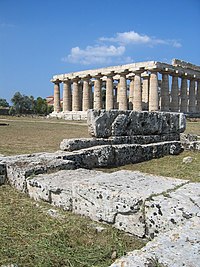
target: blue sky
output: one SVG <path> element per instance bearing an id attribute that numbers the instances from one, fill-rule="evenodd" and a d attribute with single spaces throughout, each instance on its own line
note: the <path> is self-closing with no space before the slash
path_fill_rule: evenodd
<path id="1" fill-rule="evenodd" d="M 45 97 L 53 94 L 53 84 L 49 81 L 53 75 L 57 74 L 120 64 L 152 60 L 161 61 L 170 63 L 174 57 L 200 65 L 200 0 L 170 0 L 166 1 L 148 0 L 64 0 L 0 0 L 0 98 L 6 98 L 9 102 L 14 93 L 20 90 L 22 94 Z"/>

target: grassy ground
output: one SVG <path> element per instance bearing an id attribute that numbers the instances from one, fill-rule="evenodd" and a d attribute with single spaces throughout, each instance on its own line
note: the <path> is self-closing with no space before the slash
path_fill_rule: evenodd
<path id="1" fill-rule="evenodd" d="M 0 126 L 0 154 L 7 155 L 12 155 L 45 151 L 52 152 L 59 150 L 59 146 L 61 141 L 66 138 L 72 138 L 89 137 L 86 122 L 76 121 L 72 122 L 67 122 L 62 120 L 44 119 L 20 118 L 6 117 L 0 116 L 0 123 L 6 123 L 10 125 L 6 126 Z"/>
<path id="2" fill-rule="evenodd" d="M 36 203 L 24 195 L 7 186 L 0 186 L 0 265 L 17 264 L 18 267 L 24 266 L 25 267 L 39 266 L 44 267 L 58 267 L 62 266 L 77 267 L 105 267 L 110 265 L 113 261 L 111 258 L 113 252 L 117 252 L 118 257 L 122 256 L 128 251 L 141 248 L 144 244 L 144 242 L 132 236 L 127 235 L 104 224 L 105 230 L 99 233 L 96 229 L 97 224 L 86 218 L 58 210 L 59 217 L 53 218 L 46 212 L 53 207 L 44 203 Z"/>
<path id="3" fill-rule="evenodd" d="M 107 172 L 113 172 L 119 170 L 124 170 L 139 171 L 152 174 L 164 176 L 173 177 L 181 179 L 187 179 L 193 182 L 200 182 L 200 154 L 199 152 L 195 152 L 187 151 L 188 152 L 184 152 L 179 155 L 175 156 L 166 156 L 162 158 L 158 159 L 154 159 L 150 161 L 143 162 L 135 164 L 131 164 L 115 168 L 105 169 L 101 169 L 102 171 Z M 190 163 L 183 163 L 183 157 L 192 157 L 192 162 Z"/>
<path id="4" fill-rule="evenodd" d="M 45 267 L 58 266 L 81 267 L 100 267 L 109 266 L 112 262 L 111 257 L 112 253 L 116 250 L 118 258 L 127 252 L 140 247 L 144 245 L 144 242 L 110 227 L 102 225 L 107 229 L 99 233 L 96 230 L 93 222 L 86 218 L 58 210 L 60 216 L 54 219 L 46 212 L 53 207 L 43 203 L 37 203 L 6 185 L 0 187 L 0 266 L 12 263 L 18 264 L 18 267 L 25 266 L 38 266 Z M 59 144 L 63 138 L 71 138 L 88 137 L 87 127 L 85 122 L 68 122 L 60 120 L 22 118 L 0 117 L 0 123 L 8 123 L 10 126 L 0 126 L 0 154 L 10 155 L 46 151 L 55 151 L 59 149 Z M 111 169 L 105 171 L 114 171 L 121 169 L 137 170 L 149 173 L 186 179 L 200 182 L 200 153 L 190 152 L 184 152 L 177 156 L 170 156 L 137 164 L 132 164 L 117 168 Z M 200 136 L 200 122 L 189 121 L 187 125 L 186 133 L 192 133 Z M 191 156 L 193 159 L 192 163 L 186 165 L 182 161 L 185 156 Z"/>

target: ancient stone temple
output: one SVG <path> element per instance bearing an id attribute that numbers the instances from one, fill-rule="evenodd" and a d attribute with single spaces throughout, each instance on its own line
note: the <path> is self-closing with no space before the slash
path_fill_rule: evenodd
<path id="1" fill-rule="evenodd" d="M 53 76 L 51 82 L 54 83 L 54 111 L 50 116 L 58 116 L 68 118 L 69 114 L 79 115 L 80 119 L 86 117 L 86 111 L 89 109 L 106 109 L 107 111 L 112 109 L 140 111 L 144 110 L 153 111 L 165 111 L 189 113 L 200 113 L 200 67 L 177 59 L 173 59 L 172 64 L 163 63 L 154 61 L 142 62 L 83 71 L 57 75 Z M 60 104 L 61 92 L 61 85 L 63 89 L 63 104 L 62 109 Z M 103 99 L 102 95 L 103 89 L 105 95 Z"/>

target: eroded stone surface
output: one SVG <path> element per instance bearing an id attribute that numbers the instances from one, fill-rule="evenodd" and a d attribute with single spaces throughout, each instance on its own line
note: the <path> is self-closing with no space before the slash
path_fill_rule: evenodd
<path id="1" fill-rule="evenodd" d="M 112 110 L 108 111 L 102 110 L 88 110 L 88 121 L 89 133 L 93 136 L 100 138 L 107 138 L 111 136 L 117 136 L 148 135 L 167 134 L 172 133 L 179 133 L 184 131 L 186 126 L 185 116 L 181 113 L 159 112 L 151 112 L 143 111 L 139 112 L 133 111 L 128 111 Z"/>
<path id="2" fill-rule="evenodd" d="M 72 152 L 66 152 L 60 151 L 53 153 L 39 153 L 27 155 L 23 155 L 10 157 L 6 157 L 0 162 L 6 165 L 6 177 L 9 183 L 21 191 L 25 192 L 27 185 L 26 181 L 28 177 L 35 175 L 42 174 L 40 173 L 54 172 L 58 170 L 68 169 L 104 167 L 126 165 L 124 164 L 134 163 L 161 157 L 165 155 L 181 153 L 181 145 L 179 141 L 166 141 L 164 142 L 140 145 L 138 144 L 130 144 L 106 145 L 96 146 Z"/>
<path id="3" fill-rule="evenodd" d="M 146 245 L 144 248 L 128 253 L 128 255 L 117 260 L 109 267 L 145 267 L 149 266 L 178 267 L 195 267 L 199 266 L 200 258 L 200 220 L 199 216 L 189 220 L 183 225 L 177 227 L 175 226 L 172 230 L 160 235 Z"/>
<path id="4" fill-rule="evenodd" d="M 151 219 L 151 214 L 146 212 L 146 201 L 153 195 L 162 194 L 182 185 L 187 182 L 181 180 L 144 174 L 139 172 L 121 171 L 109 174 L 89 170 L 79 169 L 77 170 L 65 170 L 50 174 L 44 174 L 38 175 L 33 178 L 28 179 L 27 191 L 30 196 L 37 200 L 41 199 L 54 205 L 59 206 L 66 210 L 71 210 L 76 213 L 88 216 L 94 220 L 99 221 L 103 221 L 107 223 L 112 224 L 116 227 L 127 232 L 143 237 L 150 233 L 156 234 L 157 229 L 152 227 L 150 232 L 148 226 Z M 163 216 L 163 220 L 170 220 L 166 218 L 167 214 Z M 150 213 L 154 213 L 153 208 Z M 180 223 L 177 219 L 177 225 Z M 147 207 L 152 206 L 148 204 Z"/>
<path id="5" fill-rule="evenodd" d="M 175 134 L 155 135 L 150 135 L 144 136 L 140 135 L 132 136 L 115 136 L 108 138 L 92 138 L 72 139 L 65 139 L 61 142 L 60 147 L 61 150 L 66 151 L 71 151 L 78 150 L 95 146 L 103 145 L 107 145 L 128 144 L 146 144 L 159 142 L 166 141 L 179 141 L 179 138 L 180 140 L 179 134 L 173 133 Z"/>
<path id="6" fill-rule="evenodd" d="M 35 153 L 37 154 L 22 155 L 10 157 L 5 157 L 2 161 L 2 163 L 6 165 L 6 167 L 7 179 L 10 184 L 16 188 L 21 191 L 26 192 L 27 183 L 26 182 L 27 178 L 33 175 L 36 175 L 42 173 L 51 172 L 64 169 L 75 169 L 76 167 L 74 162 L 68 160 L 64 160 L 63 157 L 62 153 Z"/>
<path id="7" fill-rule="evenodd" d="M 94 220 L 103 221 L 113 225 L 118 228 L 125 231 L 143 237 L 146 233 L 146 226 L 144 212 L 144 206 L 145 200 L 153 194 L 160 194 L 170 189 L 174 189 L 177 185 L 181 185 L 185 182 L 181 180 L 168 178 L 143 174 L 139 172 L 123 171 L 119 171 L 111 174 L 102 174 L 97 176 L 91 180 L 76 182 L 73 185 L 75 206 L 73 207 L 73 211 L 79 214 L 88 216 Z"/>
<path id="8" fill-rule="evenodd" d="M 1 164 L 0 162 L 0 185 L 4 184 L 6 180 L 6 165 L 5 164 Z"/>
<path id="9" fill-rule="evenodd" d="M 149 200 L 145 201 L 145 211 L 146 225 L 147 229 L 146 230 L 147 236 L 152 238 L 157 235 L 161 232 L 171 230 L 172 230 L 176 224 L 181 225 L 185 224 L 188 219 L 198 216 L 200 217 L 200 183 L 191 183 L 183 186 L 172 192 L 167 192 L 163 195 L 156 196 Z"/>
<path id="10" fill-rule="evenodd" d="M 84 179 L 91 179 L 101 172 L 92 170 L 80 169 L 70 171 L 72 170 L 64 170 L 49 174 L 42 174 L 38 175 L 34 178 L 27 180 L 27 189 L 29 196 L 37 200 L 42 200 L 51 203 L 52 205 L 61 207 L 65 210 L 72 210 L 73 197 L 72 188 L 72 183 L 76 181 L 79 182 Z"/>

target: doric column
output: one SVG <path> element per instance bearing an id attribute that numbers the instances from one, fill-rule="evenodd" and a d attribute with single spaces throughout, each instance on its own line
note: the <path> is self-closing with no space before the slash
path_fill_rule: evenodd
<path id="1" fill-rule="evenodd" d="M 73 88 L 72 103 L 72 110 L 74 111 L 78 111 L 80 110 L 79 99 L 79 83 L 78 85 L 79 78 L 77 78 L 73 80 Z"/>
<path id="2" fill-rule="evenodd" d="M 83 80 L 83 101 L 82 110 L 84 111 L 88 111 L 86 110 L 90 109 L 90 87 L 89 83 L 90 79 L 89 77 L 85 77 Z"/>
<path id="3" fill-rule="evenodd" d="M 60 98 L 60 83 L 61 82 L 58 81 L 54 82 L 54 112 L 59 112 L 61 111 Z"/>
<path id="4" fill-rule="evenodd" d="M 117 109 L 118 108 L 117 97 L 117 93 L 118 89 L 117 91 L 117 86 L 115 82 L 114 84 L 114 109 Z"/>
<path id="5" fill-rule="evenodd" d="M 161 105 L 160 110 L 163 111 L 169 111 L 169 77 L 168 73 L 164 72 L 162 72 L 162 76 L 161 89 Z"/>
<path id="6" fill-rule="evenodd" d="M 129 92 L 129 108 L 128 106 L 129 110 L 133 110 L 133 106 L 134 96 L 134 76 L 133 76 L 128 79 L 130 79 Z"/>
<path id="7" fill-rule="evenodd" d="M 173 74 L 172 78 L 171 93 L 171 100 L 170 107 L 172 112 L 179 112 L 179 92 L 178 77 L 177 75 Z"/>
<path id="8" fill-rule="evenodd" d="M 82 107 L 83 97 L 83 81 L 79 81 L 78 85 L 79 89 L 79 110 L 82 111 Z"/>
<path id="9" fill-rule="evenodd" d="M 127 88 L 126 75 L 125 73 L 121 73 L 120 76 L 120 80 L 119 85 L 120 83 L 119 92 L 118 100 L 119 102 L 119 110 L 127 110 Z"/>
<path id="10" fill-rule="evenodd" d="M 134 88 L 133 105 L 133 110 L 136 111 L 142 111 L 142 95 L 141 78 L 141 71 L 137 71 L 135 72 L 134 83 Z"/>
<path id="11" fill-rule="evenodd" d="M 96 109 L 97 110 L 102 109 L 102 99 L 101 84 L 101 76 L 97 76 L 95 77 L 94 86 L 94 109 Z"/>
<path id="12" fill-rule="evenodd" d="M 148 110 L 149 102 L 149 75 L 148 73 L 144 73 L 143 75 L 142 73 L 142 109 L 144 110 Z"/>
<path id="13" fill-rule="evenodd" d="M 196 112 L 200 112 L 200 80 L 197 80 L 197 91 L 196 95 L 197 101 L 196 108 Z"/>
<path id="14" fill-rule="evenodd" d="M 69 81 L 68 79 L 64 81 L 63 84 L 63 109 L 64 113 L 66 111 L 71 111 L 72 109 L 71 100 L 72 102 L 71 91 L 71 84 L 70 79 Z"/>
<path id="15" fill-rule="evenodd" d="M 195 102 L 196 102 L 195 95 L 195 82 L 194 77 L 190 79 L 189 88 L 189 112 L 193 112 L 192 113 L 196 111 Z"/>
<path id="16" fill-rule="evenodd" d="M 114 101 L 113 96 L 114 98 L 113 91 L 113 77 L 110 73 L 110 75 L 107 75 L 106 84 L 106 109 L 107 111 L 113 109 L 114 105 Z"/>
<path id="17" fill-rule="evenodd" d="M 150 76 L 150 80 L 149 97 L 149 111 L 158 111 L 159 107 L 158 106 L 158 82 L 157 71 L 152 71 Z"/>
<path id="18" fill-rule="evenodd" d="M 89 88 L 90 100 L 90 104 L 89 105 L 91 110 L 93 107 L 93 96 L 92 87 L 93 85 L 91 80 L 89 83 Z"/>
<path id="19" fill-rule="evenodd" d="M 119 109 L 119 105 L 120 91 L 120 80 L 117 80 L 116 91 L 117 95 L 116 96 L 116 109 Z"/>
<path id="20" fill-rule="evenodd" d="M 187 112 L 188 97 L 187 96 L 187 78 L 183 76 L 181 79 L 181 83 L 180 98 L 181 101 L 180 106 L 180 112 Z"/>

